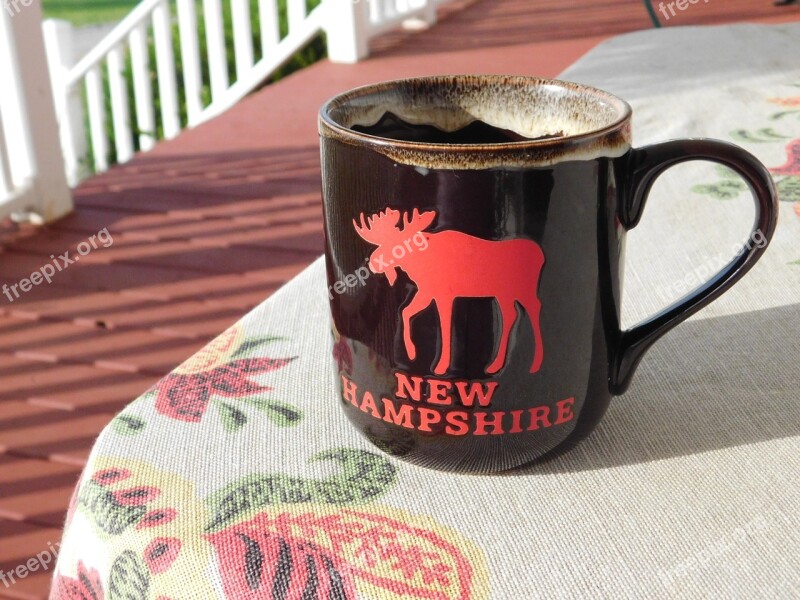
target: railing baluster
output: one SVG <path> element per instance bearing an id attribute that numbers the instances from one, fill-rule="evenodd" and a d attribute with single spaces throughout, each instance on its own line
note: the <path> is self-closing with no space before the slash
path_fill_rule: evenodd
<path id="1" fill-rule="evenodd" d="M 65 83 L 67 74 L 74 61 L 73 26 L 64 20 L 47 19 L 42 25 L 54 97 L 54 103 L 60 130 L 60 136 L 68 184 L 73 187 L 78 184 L 84 171 L 87 146 L 84 106 L 81 87 L 77 85 L 69 85 Z"/>
<path id="2" fill-rule="evenodd" d="M 134 152 L 133 147 L 127 84 L 124 71 L 124 59 L 122 50 L 118 47 L 111 50 L 108 56 L 107 61 L 111 106 L 112 119 L 117 160 L 120 164 L 126 162 L 132 157 Z"/>
<path id="3" fill-rule="evenodd" d="M 170 12 L 168 0 L 164 0 L 153 10 L 153 28 L 156 51 L 156 58 L 162 124 L 165 138 L 170 139 L 178 135 L 181 128 L 177 92 L 177 85 L 174 56 L 172 42 L 172 33 Z"/>
<path id="4" fill-rule="evenodd" d="M 7 148 L 10 152 L 7 156 L 13 181 L 13 190 L 8 197 L 0 197 L 0 216 L 4 217 L 18 210 L 18 216 L 36 223 L 50 222 L 70 212 L 73 205 L 66 179 L 66 172 L 42 28 L 41 2 L 28 2 L 14 14 L 10 3 L 3 7 L 0 23 L 0 103 L 3 112 L 5 136 L 14 142 Z"/>
<path id="5" fill-rule="evenodd" d="M 249 0 L 231 0 L 232 20 L 233 24 L 234 46 L 236 73 L 237 81 L 244 79 L 254 63 L 254 59 L 250 13 Z"/>
<path id="6" fill-rule="evenodd" d="M 422 10 L 419 17 L 430 27 L 436 23 L 438 19 L 437 10 L 437 2 L 434 0 L 424 0 L 422 3 Z"/>
<path id="7" fill-rule="evenodd" d="M 366 28 L 355 28 L 356 34 L 354 38 L 348 30 L 347 36 L 339 36 L 335 26 L 346 9 L 337 4 L 332 26 L 326 26 L 326 32 L 328 36 L 328 54 L 330 59 L 335 62 L 353 62 L 364 57 L 368 54 L 367 50 L 361 51 L 362 47 L 366 48 L 369 39 L 374 37 L 401 25 L 409 29 L 421 29 L 435 24 L 437 20 L 437 6 L 451 0 L 360 0 L 355 6 L 365 7 L 365 3 L 369 10 L 366 19 Z M 339 49 L 349 46 L 344 41 L 348 36 L 352 40 L 349 45 L 359 47 L 357 52 L 344 52 Z M 332 34 L 336 41 L 332 50 L 330 42 Z M 326 2 L 337 2 L 341 0 L 326 0 Z"/>
<path id="8" fill-rule="evenodd" d="M 306 15 L 306 4 L 305 0 L 287 0 L 287 6 L 289 29 L 290 33 L 300 27 L 305 19 Z"/>
<path id="9" fill-rule="evenodd" d="M 94 167 L 97 172 L 108 170 L 108 142 L 105 130 L 105 111 L 101 69 L 96 66 L 88 70 L 85 79 L 86 84 L 87 104 L 89 113 L 90 135 L 94 159 Z"/>
<path id="10" fill-rule="evenodd" d="M 181 46 L 181 55 L 188 121 L 190 127 L 196 124 L 203 109 L 201 94 L 202 84 L 202 77 L 198 37 L 196 6 L 195 0 L 178 0 L 177 4 Z"/>
<path id="11" fill-rule="evenodd" d="M 267 56 L 269 51 L 280 42 L 280 38 L 279 19 L 277 5 L 277 0 L 259 0 L 259 15 L 261 35 L 262 55 Z"/>
<path id="12" fill-rule="evenodd" d="M 370 23 L 377 24 L 381 22 L 384 18 L 383 3 L 384 0 L 369 0 L 369 19 Z"/>
<path id="13" fill-rule="evenodd" d="M 355 63 L 369 54 L 368 40 L 371 32 L 375 26 L 376 12 L 378 5 L 375 0 L 360 0 L 356 3 L 351 0 L 324 0 L 328 4 L 323 5 L 326 11 L 322 15 L 323 28 L 326 34 L 328 56 L 331 61 L 342 63 Z M 320 15 L 318 7 L 312 15 Z"/>
<path id="14" fill-rule="evenodd" d="M 221 2 L 220 0 L 203 0 L 204 13 L 208 51 L 208 56 L 212 101 L 221 97 L 229 87 L 229 77 L 226 58 L 226 52 Z"/>
<path id="15" fill-rule="evenodd" d="M 436 6 L 451 0 L 323 0 L 321 5 L 309 12 L 306 0 L 202 0 L 203 23 L 199 23 L 197 0 L 176 0 L 179 31 L 174 32 L 169 0 L 140 0 L 139 4 L 94 48 L 73 66 L 65 68 L 58 94 L 76 93 L 81 85 L 85 85 L 89 110 L 90 137 L 97 171 L 108 168 L 109 141 L 106 129 L 106 118 L 113 122 L 116 151 L 120 162 L 129 159 L 134 150 L 131 107 L 126 100 L 129 83 L 124 74 L 126 41 L 131 53 L 138 147 L 147 151 L 155 145 L 161 127 L 165 138 L 175 137 L 184 125 L 195 126 L 229 107 L 270 76 L 274 70 L 323 30 L 327 36 L 329 58 L 339 62 L 355 62 L 368 55 L 368 40 L 410 18 L 434 23 Z M 230 1 L 237 82 L 232 85 L 228 66 L 223 2 Z M 150 75 L 151 64 L 149 34 L 151 23 L 154 42 L 160 114 L 155 111 L 155 92 Z M 260 53 L 253 45 L 251 13 L 257 3 L 261 41 Z M 107 116 L 105 106 L 104 62 L 108 65 L 112 112 Z M 182 88 L 178 88 L 173 33 L 179 37 Z M 204 24 L 208 56 L 201 56 L 198 31 Z M 205 107 L 203 80 L 211 86 L 211 103 Z M 279 17 L 281 2 L 285 2 L 289 31 Z M 61 114 L 68 114 L 60 95 L 56 100 Z M 5 158 L 14 166 L 15 154 Z M 208 76 L 202 71 L 207 58 Z M 4 166 L 0 157 L 0 178 Z M 11 129 L 13 118 L 5 124 Z M 185 97 L 185 107 L 178 102 Z"/>
<path id="16" fill-rule="evenodd" d="M 156 140 L 156 127 L 152 87 L 149 70 L 149 51 L 147 41 L 147 25 L 143 23 L 132 30 L 129 37 L 133 76 L 133 84 L 135 101 L 139 146 L 142 151 L 150 150 L 155 144 Z"/>

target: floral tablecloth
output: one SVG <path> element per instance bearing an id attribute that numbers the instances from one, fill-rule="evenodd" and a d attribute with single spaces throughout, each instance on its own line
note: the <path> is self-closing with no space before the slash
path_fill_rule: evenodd
<path id="1" fill-rule="evenodd" d="M 98 440 L 72 501 L 58 561 L 51 598 L 168 599 L 257 598 L 311 600 L 602 598 L 800 598 L 800 409 L 797 366 L 800 287 L 800 26 L 740 26 L 706 29 L 675 29 L 622 36 L 598 47 L 565 74 L 566 78 L 596 84 L 627 97 L 635 107 L 636 144 L 691 135 L 735 140 L 754 152 L 772 169 L 781 195 L 781 217 L 774 243 L 760 264 L 731 292 L 662 340 L 644 360 L 630 393 L 616 400 L 598 430 L 576 450 L 551 462 L 500 476 L 455 476 L 414 467 L 380 453 L 348 425 L 335 396 L 333 360 L 346 369 L 351 350 L 331 337 L 322 259 L 117 415 Z M 750 223 L 753 209 L 743 184 L 722 169 L 698 164 L 681 167 L 658 183 L 642 224 L 629 237 L 624 317 L 631 324 L 694 287 L 735 253 Z"/>

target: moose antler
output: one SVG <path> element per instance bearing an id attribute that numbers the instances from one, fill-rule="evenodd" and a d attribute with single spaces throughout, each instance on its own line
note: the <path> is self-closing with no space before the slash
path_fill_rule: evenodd
<path id="1" fill-rule="evenodd" d="M 436 216 L 436 211 L 428 211 L 420 213 L 418 209 L 414 208 L 410 216 L 406 211 L 403 216 L 403 232 L 412 234 L 420 232 L 427 228 L 432 223 Z"/>
<path id="2" fill-rule="evenodd" d="M 386 210 L 366 218 L 363 212 L 360 216 L 360 223 L 355 220 L 353 222 L 356 232 L 366 241 L 375 245 L 381 245 L 399 233 L 398 222 L 401 213 L 398 210 L 387 208 Z"/>

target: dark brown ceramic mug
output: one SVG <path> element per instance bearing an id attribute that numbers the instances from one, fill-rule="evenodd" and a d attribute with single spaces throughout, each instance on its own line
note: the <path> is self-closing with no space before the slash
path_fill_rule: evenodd
<path id="1" fill-rule="evenodd" d="M 605 92 L 571 83 L 523 77 L 481 76 L 444 76 L 383 83 L 350 91 L 327 102 L 320 115 L 327 272 L 335 342 L 333 346 L 340 402 L 353 424 L 381 449 L 421 465 L 454 471 L 491 472 L 513 468 L 569 448 L 590 433 L 605 412 L 612 395 L 624 393 L 643 354 L 661 335 L 723 293 L 755 264 L 767 244 L 753 245 L 705 284 L 642 324 L 624 332 L 620 327 L 621 273 L 626 231 L 638 224 L 652 182 L 668 167 L 689 160 L 711 160 L 737 170 L 753 191 L 757 213 L 753 230 L 769 242 L 776 223 L 776 193 L 766 168 L 740 147 L 713 140 L 676 140 L 632 150 L 629 104 Z"/>

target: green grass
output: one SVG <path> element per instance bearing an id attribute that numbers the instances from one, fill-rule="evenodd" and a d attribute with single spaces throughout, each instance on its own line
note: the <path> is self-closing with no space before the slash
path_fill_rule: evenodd
<path id="1" fill-rule="evenodd" d="M 125 17 L 138 2 L 134 0 L 43 0 L 43 8 L 45 17 L 67 20 L 76 25 L 81 25 L 112 22 L 118 21 Z"/>

